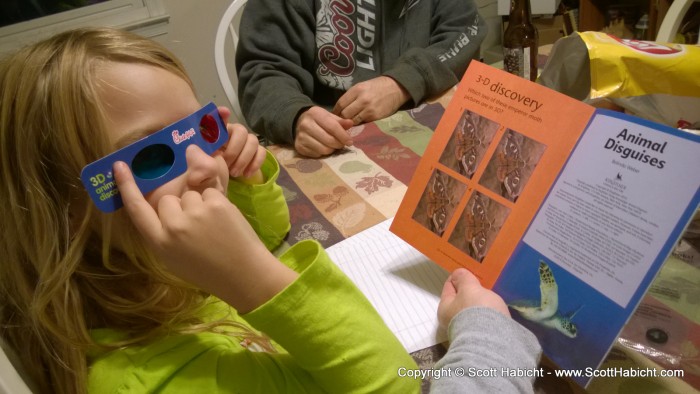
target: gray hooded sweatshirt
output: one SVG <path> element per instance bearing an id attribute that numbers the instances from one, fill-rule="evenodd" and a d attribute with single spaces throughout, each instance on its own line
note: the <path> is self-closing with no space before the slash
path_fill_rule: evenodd
<path id="1" fill-rule="evenodd" d="M 239 44 L 236 55 L 236 66 L 239 79 L 238 94 L 244 116 L 251 129 L 273 143 L 294 143 L 294 122 L 301 111 L 315 105 L 332 108 L 340 96 L 354 84 L 383 75 L 393 78 L 408 91 L 411 97 L 407 106 L 414 106 L 425 99 L 439 94 L 457 83 L 463 75 L 470 60 L 478 56 L 479 46 L 486 34 L 486 26 L 478 14 L 473 0 L 249 0 L 241 19 Z"/>

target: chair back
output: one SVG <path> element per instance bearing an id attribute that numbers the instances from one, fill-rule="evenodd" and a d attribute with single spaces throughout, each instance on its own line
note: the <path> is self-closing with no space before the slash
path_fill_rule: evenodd
<path id="1" fill-rule="evenodd" d="M 246 124 L 239 102 L 237 94 L 238 80 L 237 73 L 235 67 L 235 54 L 239 38 L 238 32 L 241 15 L 247 0 L 233 0 L 224 13 L 218 26 L 215 38 L 214 46 L 215 66 L 224 91 L 230 104 L 233 117 L 232 121 L 238 123 Z"/>
<path id="2" fill-rule="evenodd" d="M 19 367 L 19 361 L 13 350 L 0 338 L 0 394 L 31 394 L 32 392 L 22 377 L 21 373 L 21 367 Z"/>
<path id="3" fill-rule="evenodd" d="M 694 2 L 699 1 L 699 0 L 674 0 L 667 12 L 659 28 L 655 42 L 668 43 L 673 42 L 676 35 L 686 14 Z"/>

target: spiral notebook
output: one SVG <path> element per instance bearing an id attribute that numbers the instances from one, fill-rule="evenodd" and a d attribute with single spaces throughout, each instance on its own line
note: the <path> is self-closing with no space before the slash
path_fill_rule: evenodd
<path id="1" fill-rule="evenodd" d="M 409 352 L 420 350 L 445 341 L 447 334 L 438 330 L 437 309 L 443 285 L 449 274 L 442 268 L 400 238 L 389 231 L 391 218 L 328 248 L 327 252 L 336 264 L 356 285 L 365 295 L 379 313 L 387 325 Z"/>

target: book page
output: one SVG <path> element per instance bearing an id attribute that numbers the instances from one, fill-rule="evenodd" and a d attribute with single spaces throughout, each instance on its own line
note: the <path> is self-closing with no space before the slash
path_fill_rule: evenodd
<path id="1" fill-rule="evenodd" d="M 327 252 L 335 263 L 355 284 L 371 302 L 389 328 L 397 337 L 409 353 L 429 347 L 447 340 L 446 333 L 438 330 L 437 310 L 443 285 L 448 276 L 448 273 L 404 241 L 388 231 L 392 218 L 327 248 Z"/>
<path id="2" fill-rule="evenodd" d="M 668 239 L 697 191 L 697 186 L 700 182 L 700 160 L 697 156 L 698 145 L 679 136 L 661 133 L 640 123 L 631 122 L 617 113 L 603 113 L 595 116 L 525 237 L 524 241 L 550 259 L 624 308 L 628 304 L 652 265 L 659 259 L 658 253 L 666 244 L 676 242 Z M 692 168 L 692 174 L 685 173 Z"/>
<path id="3" fill-rule="evenodd" d="M 593 112 L 592 107 L 521 78 L 473 60 L 462 79 L 423 156 L 390 229 L 449 271 L 462 266 L 469 269 L 479 278 L 483 286 L 491 288 L 525 231 L 559 171 L 563 166 Z"/>
<path id="4" fill-rule="evenodd" d="M 547 356 L 562 369 L 575 370 L 594 369 L 600 365 L 657 274 L 686 225 L 697 209 L 700 196 L 700 137 L 616 112 L 598 110 L 526 233 L 511 257 L 494 287 L 513 311 L 513 317 L 537 335 Z M 592 377 L 581 375 L 573 379 L 585 387 Z"/>

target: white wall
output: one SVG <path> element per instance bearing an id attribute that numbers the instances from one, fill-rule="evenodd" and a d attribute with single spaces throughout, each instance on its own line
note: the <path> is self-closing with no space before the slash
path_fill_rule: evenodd
<path id="1" fill-rule="evenodd" d="M 23 46 L 65 30 L 82 26 L 109 26 L 124 27 L 161 43 L 174 52 L 184 63 L 194 82 L 201 102 L 213 101 L 221 105 L 229 105 L 223 90 L 219 83 L 214 64 L 214 43 L 216 30 L 222 14 L 232 0 L 115 0 L 4 27 L 0 27 L 0 57 Z"/>
<path id="2" fill-rule="evenodd" d="M 230 105 L 219 82 L 214 63 L 214 44 L 215 34 L 222 14 L 229 4 L 231 0 L 163 0 L 165 8 L 170 17 L 167 33 L 153 38 L 175 53 L 184 64 L 195 85 L 199 99 L 203 104 L 212 101 L 219 105 Z M 232 68 L 234 66 L 233 59 L 229 59 Z"/>

